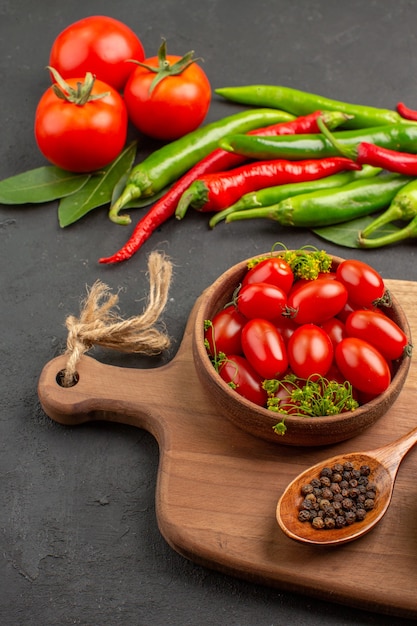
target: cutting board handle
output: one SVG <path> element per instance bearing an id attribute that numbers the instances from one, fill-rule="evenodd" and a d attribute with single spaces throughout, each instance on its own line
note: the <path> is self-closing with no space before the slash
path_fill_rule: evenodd
<path id="1" fill-rule="evenodd" d="M 53 420 L 64 425 L 76 425 L 91 421 L 111 421 L 132 425 L 146 430 L 153 434 L 160 444 L 167 444 L 167 436 L 177 434 L 178 427 L 184 429 L 188 413 L 194 415 L 197 407 L 204 404 L 205 398 L 197 378 L 193 360 L 190 356 L 192 352 L 192 335 L 195 317 L 199 302 L 198 298 L 189 316 L 182 341 L 174 358 L 163 366 L 146 369 L 121 367 L 104 364 L 89 356 L 83 354 L 77 365 L 78 382 L 71 387 L 63 387 L 60 383 L 60 374 L 65 368 L 67 361 L 67 355 L 58 356 L 47 363 L 42 370 L 38 384 L 38 396 L 44 412 Z"/>
<path id="2" fill-rule="evenodd" d="M 151 430 L 155 429 L 155 418 L 167 402 L 166 398 L 172 377 L 169 373 L 175 366 L 173 362 L 159 368 L 149 369 L 124 368 L 103 364 L 88 356 L 82 356 L 77 366 L 78 382 L 71 387 L 63 387 L 59 381 L 59 373 L 65 368 L 66 356 L 59 356 L 46 364 L 42 371 L 38 386 L 38 395 L 42 408 L 50 418 L 62 424 L 73 425 L 96 420 L 106 420 L 123 422 Z"/>

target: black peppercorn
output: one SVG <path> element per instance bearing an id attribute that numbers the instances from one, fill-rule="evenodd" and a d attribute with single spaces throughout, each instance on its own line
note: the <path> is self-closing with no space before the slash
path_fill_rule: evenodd
<path id="1" fill-rule="evenodd" d="M 323 467 L 317 478 L 312 479 L 310 483 L 301 486 L 301 493 L 304 497 L 298 516 L 299 520 L 303 522 L 309 521 L 316 530 L 342 528 L 364 519 L 368 511 L 375 507 L 376 490 L 376 484 L 369 481 L 371 471 L 369 466 L 363 465 L 357 470 L 350 461 L 343 464 L 336 463 L 331 467 Z"/>

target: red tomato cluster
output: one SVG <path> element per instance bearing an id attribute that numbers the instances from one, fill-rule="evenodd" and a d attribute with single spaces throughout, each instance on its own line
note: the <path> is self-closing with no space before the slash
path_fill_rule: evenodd
<path id="1" fill-rule="evenodd" d="M 266 406 L 267 393 L 262 385 L 266 379 L 280 379 L 291 373 L 298 380 L 325 378 L 342 383 L 348 381 L 352 386 L 354 395 L 361 404 L 384 392 L 390 384 L 395 361 L 401 358 L 408 346 L 408 339 L 400 327 L 377 305 L 387 294 L 382 277 L 370 266 L 358 260 L 343 260 L 335 271 L 323 274 L 314 280 L 300 279 L 295 280 L 290 265 L 277 255 L 262 260 L 247 271 L 233 303 L 216 314 L 204 332 L 208 354 L 217 365 L 220 376 L 242 396 L 261 406 Z M 291 384 L 279 388 L 283 404 L 287 402 Z"/>
<path id="2" fill-rule="evenodd" d="M 53 164 L 63 169 L 76 172 L 95 171 L 111 163 L 120 153 L 125 145 L 129 121 L 144 134 L 157 139 L 170 141 L 196 129 L 205 119 L 211 100 L 211 88 L 206 74 L 190 55 L 185 55 L 186 62 L 179 66 L 181 56 L 161 54 L 162 45 L 157 56 L 145 59 L 143 44 L 133 30 L 118 20 L 105 16 L 89 16 L 68 26 L 56 38 L 50 51 L 49 64 L 53 84 L 41 97 L 35 115 L 35 137 L 40 151 Z M 89 99 L 78 98 L 77 87 L 83 83 L 88 72 L 96 79 Z M 151 88 L 152 82 L 163 71 L 164 78 Z M 173 65 L 175 70 L 169 75 L 169 69 Z M 57 73 L 62 81 L 56 80 Z M 58 87 L 61 95 L 56 94 Z"/>

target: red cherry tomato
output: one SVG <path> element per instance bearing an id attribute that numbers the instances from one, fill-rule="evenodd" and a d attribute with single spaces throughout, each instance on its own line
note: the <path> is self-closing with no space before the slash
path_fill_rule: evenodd
<path id="1" fill-rule="evenodd" d="M 296 383 L 291 381 L 282 381 L 277 390 L 274 396 L 279 399 L 278 411 L 285 411 L 289 415 L 295 414 L 299 413 L 299 403 L 298 403 L 292 399 L 292 392 L 300 388 Z"/>
<path id="2" fill-rule="evenodd" d="M 91 72 L 96 78 L 110 85 L 118 91 L 122 90 L 129 76 L 135 68 L 135 64 L 127 62 L 128 58 L 143 61 L 144 57 L 144 50 L 141 42 L 137 35 L 125 24 L 113 18 L 99 15 L 87 17 L 71 24 L 58 35 L 53 43 L 50 53 L 49 66 L 57 70 L 64 79 L 84 77 L 87 72 Z"/>
<path id="3" fill-rule="evenodd" d="M 156 75 L 153 71 L 137 64 L 125 87 L 124 96 L 130 119 L 137 129 L 146 135 L 156 139 L 170 141 L 178 138 L 198 128 L 204 120 L 208 111 L 211 100 L 211 86 L 205 73 L 195 61 L 180 73 L 167 76 L 162 80 L 151 90 L 151 85 Z M 143 61 L 149 66 L 159 68 L 159 56 L 154 56 Z M 171 66 L 181 60 L 181 56 L 167 55 L 165 59 Z"/>
<path id="4" fill-rule="evenodd" d="M 263 283 L 251 283 L 241 288 L 237 297 L 237 307 L 241 314 L 249 319 L 260 318 L 270 320 L 274 320 L 283 314 L 287 301 L 287 297 L 285 293 L 282 289 L 271 284 Z"/>
<path id="5" fill-rule="evenodd" d="M 321 328 L 325 331 L 331 340 L 334 348 L 337 343 L 338 343 L 345 337 L 347 336 L 345 325 L 339 318 L 333 317 L 321 324 Z"/>
<path id="6" fill-rule="evenodd" d="M 289 264 L 283 259 L 279 257 L 268 257 L 258 263 L 247 272 L 242 282 L 242 286 L 253 283 L 266 283 L 274 285 L 282 289 L 285 293 L 289 292 L 293 284 L 294 277 L 293 272 Z"/>
<path id="7" fill-rule="evenodd" d="M 238 311 L 234 305 L 230 305 L 218 312 L 211 321 L 211 325 L 205 332 L 205 339 L 208 345 L 208 354 L 213 357 L 220 352 L 227 354 L 242 354 L 241 341 L 241 331 L 248 320 Z"/>
<path id="8" fill-rule="evenodd" d="M 336 347 L 335 352 L 335 358 L 336 364 L 344 377 L 358 390 L 365 393 L 378 395 L 387 389 L 391 381 L 391 376 L 390 369 L 385 358 L 376 348 L 366 341 L 362 339 L 354 337 L 347 337 L 340 342 Z"/>
<path id="9" fill-rule="evenodd" d="M 321 328 L 313 324 L 304 324 L 295 331 L 288 342 L 288 357 L 290 367 L 294 374 L 300 378 L 306 379 L 312 376 L 316 375 L 325 377 L 333 361 L 333 345 L 327 333 Z"/>
<path id="10" fill-rule="evenodd" d="M 348 300 L 354 305 L 366 308 L 371 308 L 385 295 L 385 287 L 383 279 L 377 271 L 368 264 L 358 260 L 349 259 L 341 262 L 337 268 L 336 273 L 337 279 L 344 284 L 348 292 Z"/>
<path id="11" fill-rule="evenodd" d="M 289 293 L 287 305 L 289 310 L 294 312 L 293 319 L 300 325 L 307 323 L 321 324 L 325 321 L 337 315 L 343 308 L 347 300 L 347 291 L 344 285 L 337 280 L 332 280 L 325 278 L 317 278 L 319 279 L 309 281 L 296 288 Z"/>
<path id="12" fill-rule="evenodd" d="M 109 92 L 104 97 L 89 101 L 81 105 L 70 102 L 57 96 L 50 86 L 39 100 L 35 115 L 35 137 L 40 151 L 51 163 L 65 170 L 76 172 L 91 172 L 107 166 L 118 156 L 124 147 L 127 134 L 127 111 L 122 98 L 118 92 L 107 84 L 96 79 L 91 91 L 92 96 Z M 84 78 L 70 78 L 65 81 L 69 87 L 76 90 L 78 84 L 83 82 Z"/>
<path id="13" fill-rule="evenodd" d="M 394 321 L 384 314 L 368 310 L 358 310 L 351 313 L 347 319 L 346 324 L 346 330 L 349 335 L 353 337 L 357 337 L 367 341 L 380 351 L 386 359 L 391 360 L 399 359 L 403 355 L 408 342 L 407 336 L 402 330 Z"/>
<path id="14" fill-rule="evenodd" d="M 219 369 L 219 374 L 223 380 L 227 383 L 240 395 L 250 401 L 260 406 L 265 406 L 267 399 L 267 393 L 262 387 L 263 380 L 246 359 L 240 355 L 230 355 L 227 360 L 222 363 Z"/>
<path id="15" fill-rule="evenodd" d="M 273 320 L 273 324 L 278 330 L 283 338 L 286 345 L 294 331 L 299 327 L 294 321 L 294 320 L 287 316 L 281 314 L 281 316 Z"/>
<path id="16" fill-rule="evenodd" d="M 281 377 L 287 369 L 288 365 L 288 360 L 284 340 L 274 325 L 268 320 L 256 318 L 248 321 L 242 332 L 242 347 L 245 356 L 260 376 L 266 379 L 273 379 Z"/>

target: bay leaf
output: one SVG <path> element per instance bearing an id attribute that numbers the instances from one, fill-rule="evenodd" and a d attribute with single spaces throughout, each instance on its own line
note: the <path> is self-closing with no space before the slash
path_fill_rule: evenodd
<path id="1" fill-rule="evenodd" d="M 375 216 L 366 216 L 335 225 L 317 228 L 312 230 L 315 234 L 332 243 L 349 248 L 361 248 L 358 239 L 358 234 L 375 219 Z M 374 233 L 373 236 L 378 236 L 392 233 L 398 230 L 398 227 L 391 223 L 383 226 Z"/>
<path id="2" fill-rule="evenodd" d="M 0 203 L 7 204 L 22 204 L 45 203 L 65 197 L 78 191 L 87 183 L 90 178 L 90 174 L 77 174 L 63 170 L 54 166 L 42 166 L 13 176 L 0 181 Z"/>
<path id="3" fill-rule="evenodd" d="M 111 203 L 114 189 L 132 168 L 136 154 L 137 142 L 133 142 L 123 150 L 121 154 L 110 164 L 105 168 L 99 174 L 91 176 L 90 180 L 80 189 L 75 193 L 61 199 L 58 209 L 58 217 L 60 226 L 63 228 L 75 222 L 83 217 L 92 210 L 107 204 Z"/>

